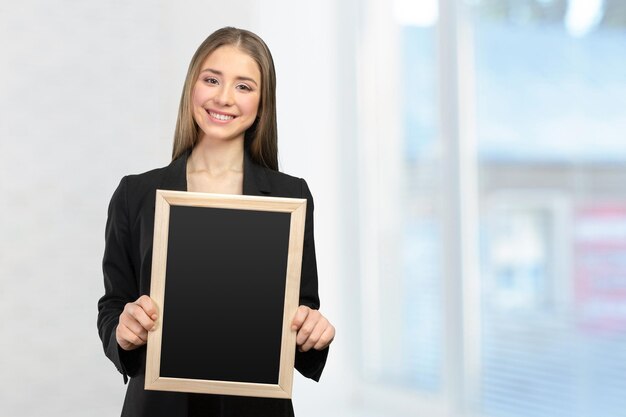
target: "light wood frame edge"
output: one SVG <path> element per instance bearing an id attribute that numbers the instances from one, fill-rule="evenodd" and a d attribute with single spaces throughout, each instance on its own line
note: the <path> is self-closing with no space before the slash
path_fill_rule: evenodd
<path id="1" fill-rule="evenodd" d="M 281 212 L 291 213 L 284 303 L 283 326 L 278 384 L 269 384 L 160 377 L 160 370 L 163 306 L 160 311 L 154 331 L 149 332 L 148 337 L 145 382 L 144 389 L 149 390 L 159 390 L 202 393 L 209 392 L 218 394 L 281 398 L 291 398 L 293 381 L 294 361 L 296 342 L 296 332 L 291 329 L 291 321 L 297 310 L 299 303 L 300 278 L 306 216 L 306 199 L 237 195 L 224 195 L 162 190 L 156 190 L 153 258 L 152 263 L 151 295 L 158 307 L 164 305 L 170 206 L 175 205 Z"/>
<path id="2" fill-rule="evenodd" d="M 148 332 L 148 338 L 146 360 L 145 389 L 151 389 L 158 379 L 160 374 L 160 368 L 162 333 L 162 321 L 164 312 L 163 308 L 158 308 L 164 305 L 165 285 L 167 262 L 167 256 L 169 229 L 169 223 L 170 205 L 165 198 L 161 190 L 156 190 L 153 255 L 152 262 L 150 296 L 155 302 L 157 307 L 158 317 L 155 323 L 155 330 Z"/>
<path id="3" fill-rule="evenodd" d="M 291 330 L 291 322 L 295 315 L 299 305 L 300 279 L 304 238 L 304 230 L 306 218 L 306 198 L 291 214 L 289 243 L 288 252 L 284 310 L 283 321 L 283 328 L 279 376 L 279 385 L 288 395 L 291 399 L 296 342 L 296 331 Z"/>

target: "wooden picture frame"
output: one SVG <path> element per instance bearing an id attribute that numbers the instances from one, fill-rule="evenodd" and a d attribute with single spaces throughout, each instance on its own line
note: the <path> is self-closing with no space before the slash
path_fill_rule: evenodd
<path id="1" fill-rule="evenodd" d="M 298 307 L 306 209 L 306 199 L 214 194 L 157 190 L 156 195 L 151 287 L 150 296 L 156 302 L 159 313 L 155 328 L 148 336 L 145 381 L 145 389 L 183 392 L 282 398 L 291 398 L 297 333 L 291 329 L 291 322 Z"/>

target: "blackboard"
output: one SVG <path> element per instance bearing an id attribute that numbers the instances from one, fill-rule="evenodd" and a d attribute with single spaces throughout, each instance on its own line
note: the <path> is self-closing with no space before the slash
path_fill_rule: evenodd
<path id="1" fill-rule="evenodd" d="M 231 196 L 158 190 L 157 195 L 151 295 L 161 312 L 156 331 L 149 334 L 146 373 L 146 389 L 287 398 L 291 396 L 295 347 L 295 333 L 289 327 L 298 304 L 298 298 L 306 200 L 268 197 Z"/>

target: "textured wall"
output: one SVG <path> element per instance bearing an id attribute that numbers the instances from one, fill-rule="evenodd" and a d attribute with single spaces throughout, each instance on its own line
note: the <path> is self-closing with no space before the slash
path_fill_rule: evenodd
<path id="1" fill-rule="evenodd" d="M 315 195 L 318 249 L 323 301 L 333 316 L 337 272 L 335 216 L 337 191 L 334 185 L 336 122 L 332 96 L 336 92 L 331 78 L 335 61 L 330 1 L 295 7 L 288 2 L 263 2 L 263 9 L 254 1 L 221 2 L 215 11 L 216 2 L 190 1 L 174 8 L 174 2 L 132 1 L 87 2 L 34 0 L 18 3 L 1 2 L 0 9 L 0 298 L 0 414 L 4 416 L 85 416 L 119 415 L 124 392 L 123 380 L 103 353 L 96 331 L 96 302 L 103 291 L 101 267 L 104 225 L 108 201 L 121 176 L 168 164 L 179 96 L 188 62 L 197 45 L 214 29 L 228 24 L 256 30 L 267 42 L 275 55 L 279 77 L 279 125 L 281 137 L 281 165 L 287 172 L 307 178 Z M 303 416 L 327 389 L 308 382 L 296 380 L 296 405 Z M 293 16 L 308 15 L 320 24 L 304 24 Z M 324 170 L 314 162 L 324 158 Z"/>

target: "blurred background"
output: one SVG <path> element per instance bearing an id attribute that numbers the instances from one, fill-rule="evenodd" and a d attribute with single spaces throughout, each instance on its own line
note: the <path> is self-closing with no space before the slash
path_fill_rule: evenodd
<path id="1" fill-rule="evenodd" d="M 293 400 L 297 416 L 626 417 L 626 97 L 626 3 L 622 0 L 356 0 L 303 2 L 241 0 L 225 2 L 112 1 L 93 2 L 29 0 L 14 2 L 0 1 L 0 416 L 119 416 L 125 390 L 122 379 L 102 351 L 96 328 L 97 301 L 103 292 L 101 265 L 107 204 L 121 176 L 168 165 L 179 97 L 189 60 L 199 43 L 218 27 L 233 25 L 259 33 L 271 49 L 277 66 L 280 170 L 307 179 L 316 201 L 316 234 L 322 310 L 337 327 L 337 336 L 320 384 L 296 377 Z"/>

